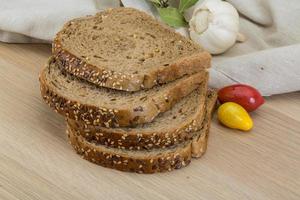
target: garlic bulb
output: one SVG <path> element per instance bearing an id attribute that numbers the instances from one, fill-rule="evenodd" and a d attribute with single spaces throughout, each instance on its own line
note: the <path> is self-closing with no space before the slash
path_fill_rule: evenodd
<path id="1" fill-rule="evenodd" d="M 196 4 L 193 11 L 192 17 L 189 22 L 190 28 L 190 35 L 191 39 L 202 46 L 206 50 L 212 54 L 219 54 L 224 52 L 234 45 L 237 40 L 244 40 L 239 33 L 239 16 L 237 11 L 230 3 L 219 0 L 207 0 L 202 3 Z"/>

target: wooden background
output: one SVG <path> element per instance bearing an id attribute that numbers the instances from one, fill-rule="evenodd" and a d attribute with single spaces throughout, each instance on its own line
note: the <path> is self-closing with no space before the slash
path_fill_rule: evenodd
<path id="1" fill-rule="evenodd" d="M 187 168 L 169 173 L 150 175 L 143 175 L 120 172 L 100 167 L 83 160 L 76 155 L 68 143 L 64 132 L 65 126 L 63 118 L 50 110 L 41 100 L 39 92 L 38 74 L 50 54 L 50 45 L 17 45 L 0 43 L 0 200 L 23 199 L 53 199 L 57 200 L 72 199 L 123 199 L 157 199 L 169 200 L 180 199 L 276 199 L 300 199 L 300 93 L 293 93 L 267 98 L 266 104 L 252 115 L 256 127 L 250 133 L 244 133 L 227 129 L 219 125 L 216 119 L 213 121 L 207 154 L 199 160 L 195 160 Z"/>

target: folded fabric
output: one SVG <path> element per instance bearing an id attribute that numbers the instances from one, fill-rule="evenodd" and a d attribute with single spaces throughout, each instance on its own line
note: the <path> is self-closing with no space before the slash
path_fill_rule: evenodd
<path id="1" fill-rule="evenodd" d="M 59 31 L 65 22 L 73 18 L 87 15 L 91 15 L 95 13 L 110 7 L 116 7 L 120 5 L 120 0 L 45 0 L 5 0 L 0 0 L 0 41 L 7 42 L 27 43 L 28 42 L 51 42 L 57 31 Z"/>
<path id="2" fill-rule="evenodd" d="M 240 82 L 252 85 L 261 91 L 264 96 L 295 91 L 300 91 L 300 0 L 294 0 L 285 1 L 277 0 L 226 0 L 236 7 L 241 14 L 240 25 L 240 31 L 247 37 L 247 41 L 243 43 L 238 43 L 224 54 L 213 57 L 213 66 L 211 70 L 210 86 L 218 88 L 226 85 Z M 62 26 L 66 21 L 72 18 L 95 13 L 109 7 L 118 7 L 120 2 L 116 0 L 41 0 L 37 1 L 31 0 L 0 0 L 0 41 L 9 42 L 51 42 L 55 34 Z M 159 19 L 156 10 L 148 0 L 122 0 L 124 6 L 136 8 L 142 10 Z M 177 31 L 188 37 L 188 32 L 186 28 L 177 29 Z"/>

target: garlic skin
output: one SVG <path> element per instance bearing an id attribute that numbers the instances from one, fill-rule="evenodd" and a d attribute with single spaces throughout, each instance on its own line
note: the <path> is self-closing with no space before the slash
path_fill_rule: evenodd
<path id="1" fill-rule="evenodd" d="M 236 41 L 240 38 L 239 29 L 239 16 L 237 11 L 230 3 L 219 0 L 207 0 L 202 3 L 196 4 L 193 12 L 192 17 L 189 22 L 190 28 L 190 36 L 193 41 L 201 45 L 204 49 L 212 54 L 220 54 L 224 52 L 234 45 Z"/>

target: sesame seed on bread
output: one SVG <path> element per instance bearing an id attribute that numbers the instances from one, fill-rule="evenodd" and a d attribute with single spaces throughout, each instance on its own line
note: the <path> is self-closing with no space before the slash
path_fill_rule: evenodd
<path id="1" fill-rule="evenodd" d="M 205 118 L 202 124 L 202 128 L 196 132 L 193 139 L 164 149 L 154 149 L 150 151 L 146 150 L 137 151 L 133 150 L 125 150 L 113 148 L 98 144 L 93 141 L 89 142 L 80 135 L 72 131 L 69 125 L 67 131 L 70 143 L 78 154 L 82 155 L 83 158 L 96 164 L 106 167 L 124 171 L 140 173 L 150 173 L 170 171 L 187 166 L 191 161 L 191 157 L 197 158 L 201 157 L 205 153 L 206 149 L 211 118 L 212 113 L 214 109 L 216 100 L 216 92 L 212 91 L 208 93 L 207 107 L 206 105 Z"/>
<path id="2" fill-rule="evenodd" d="M 145 13 L 132 8 L 117 8 L 104 11 L 92 16 L 84 17 L 72 20 L 66 24 L 63 28 L 56 36 L 53 43 L 53 53 L 64 70 L 74 75 L 99 86 L 127 91 L 136 91 L 153 87 L 153 86 L 173 81 L 186 75 L 190 75 L 205 70 L 210 67 L 211 56 L 198 45 L 162 24 Z"/>
<path id="3" fill-rule="evenodd" d="M 40 75 L 40 79 L 41 95 L 46 103 L 57 112 L 68 118 L 88 124 L 95 125 L 99 125 L 107 127 L 120 127 L 129 126 L 133 127 L 145 123 L 153 121 L 158 115 L 170 109 L 183 98 L 199 87 L 202 82 L 207 83 L 207 72 L 197 73 L 189 76 L 185 76 L 170 83 L 158 86 L 148 90 L 133 92 L 120 91 L 96 86 L 80 79 L 70 74 L 59 68 L 55 58 L 51 57 L 47 65 L 42 71 Z"/>
<path id="4" fill-rule="evenodd" d="M 147 150 L 160 148 L 164 148 L 187 141 L 193 137 L 195 131 L 198 131 L 201 127 L 205 112 L 206 88 L 206 81 L 200 85 L 200 87 L 187 96 L 182 99 L 169 110 L 157 116 L 151 123 L 141 124 L 133 128 L 124 127 L 116 128 L 107 128 L 100 126 L 87 125 L 78 121 L 69 119 L 68 122 L 70 129 L 80 135 L 88 141 L 93 141 L 93 142 L 111 147 L 122 149 L 137 150 Z"/>

